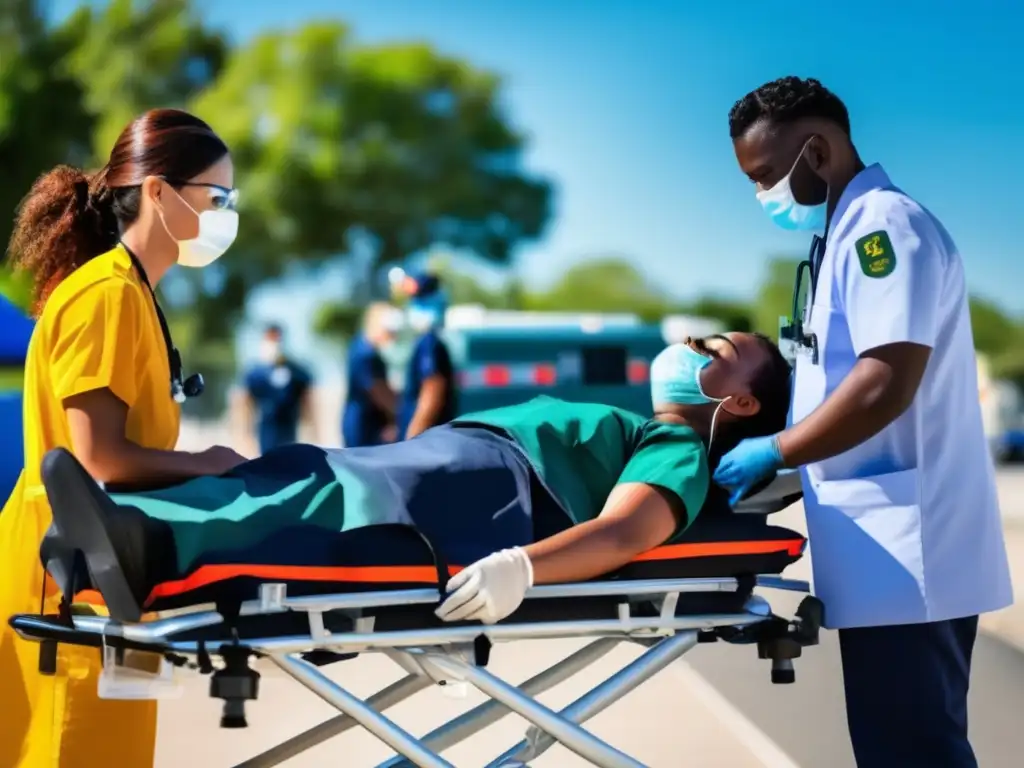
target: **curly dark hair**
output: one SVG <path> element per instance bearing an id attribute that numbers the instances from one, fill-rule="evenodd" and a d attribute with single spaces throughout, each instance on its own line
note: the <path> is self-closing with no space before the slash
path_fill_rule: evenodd
<path id="1" fill-rule="evenodd" d="M 790 405 L 791 393 L 792 369 L 779 348 L 769 337 L 760 333 L 754 334 L 768 354 L 768 359 L 756 372 L 751 382 L 751 393 L 762 404 L 758 414 L 746 420 L 744 424 L 751 435 L 771 435 L 785 429 Z"/>
<path id="2" fill-rule="evenodd" d="M 729 113 L 730 137 L 735 139 L 743 135 L 754 124 L 761 120 L 767 120 L 777 123 L 787 123 L 801 118 L 812 117 L 826 119 L 841 127 L 848 136 L 851 132 L 849 116 L 846 106 L 837 96 L 822 85 L 820 81 L 812 78 L 804 79 L 793 76 L 788 76 L 767 83 L 750 92 L 735 103 Z"/>

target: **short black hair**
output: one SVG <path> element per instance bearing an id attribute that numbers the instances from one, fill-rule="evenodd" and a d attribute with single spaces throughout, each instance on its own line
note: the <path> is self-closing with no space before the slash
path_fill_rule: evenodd
<path id="1" fill-rule="evenodd" d="M 777 434 L 786 428 L 791 400 L 792 378 L 792 368 L 777 345 L 767 336 L 761 333 L 753 333 L 767 353 L 767 358 L 755 372 L 750 383 L 751 394 L 758 399 L 760 406 L 758 413 L 750 417 L 730 422 L 727 429 L 717 432 L 709 456 L 709 462 L 713 468 L 722 456 L 744 439 Z"/>
<path id="2" fill-rule="evenodd" d="M 735 139 L 743 135 L 753 125 L 762 119 L 777 123 L 784 123 L 807 117 L 826 119 L 841 127 L 848 136 L 851 132 L 849 116 L 846 106 L 837 96 L 822 85 L 820 81 L 812 78 L 804 79 L 793 76 L 787 76 L 767 83 L 750 92 L 735 103 L 729 113 L 730 137 Z"/>
<path id="3" fill-rule="evenodd" d="M 745 425 L 751 435 L 770 435 L 785 430 L 791 399 L 792 368 L 777 345 L 766 335 L 759 333 L 754 334 L 768 354 L 768 358 L 756 371 L 751 382 L 751 393 L 761 404 L 758 414 L 746 420 Z"/>
<path id="4" fill-rule="evenodd" d="M 275 336 L 279 338 L 283 337 L 283 328 L 280 324 L 274 323 L 270 323 L 264 326 L 264 336 Z"/>

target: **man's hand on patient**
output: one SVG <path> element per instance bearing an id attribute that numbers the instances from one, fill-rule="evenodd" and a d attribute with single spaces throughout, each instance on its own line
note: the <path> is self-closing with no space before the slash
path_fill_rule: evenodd
<path id="1" fill-rule="evenodd" d="M 734 448 L 723 456 L 712 478 L 716 484 L 731 492 L 730 503 L 735 505 L 760 481 L 783 466 L 782 454 L 779 448 L 777 436 L 769 436 L 746 439 L 742 441 Z"/>
<path id="2" fill-rule="evenodd" d="M 533 585 L 533 568 L 529 556 L 519 547 L 500 551 L 475 562 L 454 576 L 447 584 L 448 597 L 436 611 L 436 615 L 444 621 L 479 621 L 485 624 L 493 624 L 512 614 L 521 604 L 527 592 Z"/>

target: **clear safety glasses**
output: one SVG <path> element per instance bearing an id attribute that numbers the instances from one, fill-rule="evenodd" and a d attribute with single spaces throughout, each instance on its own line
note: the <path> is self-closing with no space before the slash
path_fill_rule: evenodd
<path id="1" fill-rule="evenodd" d="M 210 183 L 190 182 L 171 179 L 164 179 L 170 184 L 176 187 L 189 187 L 204 188 L 208 191 L 210 200 L 214 209 L 219 210 L 229 210 L 236 211 L 240 191 L 236 188 L 228 188 Z"/>

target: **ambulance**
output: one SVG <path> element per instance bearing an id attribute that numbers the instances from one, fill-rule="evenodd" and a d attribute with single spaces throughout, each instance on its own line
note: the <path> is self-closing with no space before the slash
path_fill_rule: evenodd
<path id="1" fill-rule="evenodd" d="M 443 338 L 451 353 L 458 381 L 457 412 L 464 413 L 520 403 L 542 394 L 576 402 L 597 402 L 616 406 L 648 416 L 652 414 L 649 385 L 649 367 L 654 357 L 668 345 L 688 337 L 724 332 L 722 323 L 704 318 L 676 315 L 667 317 L 659 324 L 646 324 L 633 314 L 533 312 L 490 310 L 478 305 L 456 305 L 447 309 Z M 389 369 L 399 372 L 405 369 L 399 360 L 390 361 Z"/>

